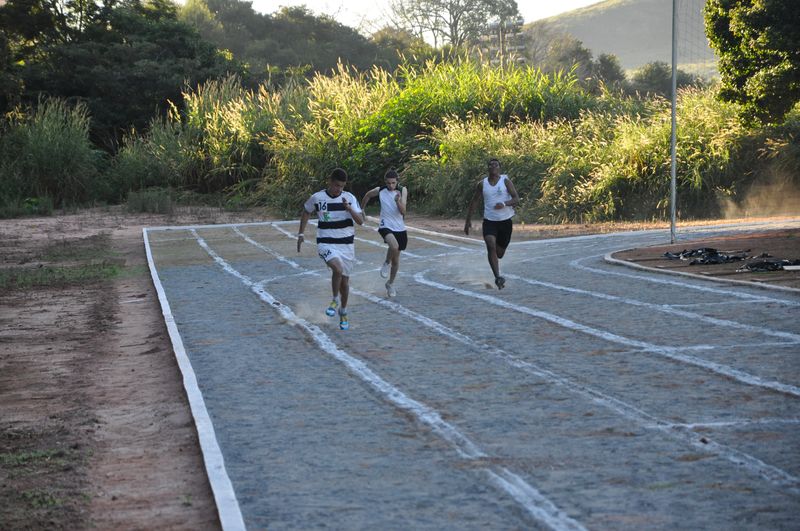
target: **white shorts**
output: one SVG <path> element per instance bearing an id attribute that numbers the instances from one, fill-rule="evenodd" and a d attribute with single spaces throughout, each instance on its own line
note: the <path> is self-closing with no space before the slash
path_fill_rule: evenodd
<path id="1" fill-rule="evenodd" d="M 327 263 L 335 259 L 339 259 L 342 264 L 343 275 L 350 277 L 355 261 L 354 244 L 334 244 L 318 243 L 317 248 L 319 257 Z"/>

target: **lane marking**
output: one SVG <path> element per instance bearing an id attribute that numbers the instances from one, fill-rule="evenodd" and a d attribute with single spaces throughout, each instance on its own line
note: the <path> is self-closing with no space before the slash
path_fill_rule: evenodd
<path id="1" fill-rule="evenodd" d="M 594 258 L 598 258 L 603 255 L 594 255 L 596 256 L 585 257 L 573 260 L 568 264 L 572 267 L 594 273 L 607 276 L 615 276 L 635 279 L 657 284 L 675 286 L 682 288 L 711 293 L 752 301 L 765 302 L 771 302 L 789 306 L 800 306 L 800 303 L 784 299 L 751 294 L 735 290 L 727 290 L 662 278 L 656 278 L 652 276 L 646 276 L 594 268 L 589 266 L 584 266 L 580 262 Z"/>
<path id="2" fill-rule="evenodd" d="M 479 245 L 483 245 L 484 243 L 483 239 L 472 238 L 465 236 L 456 235 L 418 228 L 410 225 L 406 224 L 407 231 L 439 237 Z M 376 223 L 380 223 L 380 219 L 372 216 L 365 216 L 365 218 Z"/>
<path id="3" fill-rule="evenodd" d="M 800 398 L 800 387 L 772 380 L 768 380 L 731 367 L 706 360 L 683 354 L 680 347 L 673 347 L 661 346 L 626 337 L 578 323 L 574 321 L 546 312 L 523 306 L 516 305 L 496 297 L 443 284 L 426 279 L 424 275 L 427 271 L 414 274 L 414 278 L 418 283 L 446 291 L 453 292 L 463 296 L 474 298 L 494 305 L 548 321 L 562 327 L 614 343 L 636 348 L 687 364 L 703 368 L 746 384 L 773 390 Z M 719 348 L 712 345 L 710 348 Z"/>
<path id="4" fill-rule="evenodd" d="M 656 304 L 634 299 L 571 287 L 532 279 L 507 273 L 506 277 L 530 284 L 581 295 L 584 295 L 604 300 L 621 303 L 690 319 L 703 321 L 714 325 L 777 337 L 800 343 L 800 335 L 789 332 L 780 331 L 762 327 L 713 317 L 678 309 L 667 305 Z"/>
<path id="5" fill-rule="evenodd" d="M 765 419 L 739 419 L 727 421 L 717 421 L 690 423 L 668 423 L 663 426 L 672 429 L 676 428 L 694 430 L 700 428 L 739 427 L 745 427 L 755 425 L 787 424 L 791 425 L 800 424 L 800 419 L 769 418 Z M 645 426 L 649 428 L 653 428 L 657 426 Z"/>
<path id="6" fill-rule="evenodd" d="M 380 298 L 368 293 L 350 289 L 352 293 L 416 321 L 442 335 L 465 345 L 475 351 L 487 353 L 515 368 L 555 385 L 562 386 L 568 390 L 612 411 L 644 428 L 658 430 L 668 437 L 710 454 L 719 456 L 738 466 L 742 466 L 754 475 L 759 476 L 771 483 L 786 488 L 796 493 L 800 493 L 800 479 L 772 465 L 766 463 L 748 454 L 693 433 L 688 429 L 668 423 L 641 409 L 620 399 L 613 397 L 564 375 L 558 374 L 540 363 L 536 364 L 516 357 L 504 350 L 473 339 L 430 318 L 392 301 Z"/>
<path id="7" fill-rule="evenodd" d="M 800 293 L 800 289 L 791 287 L 745 280 L 723 277 L 705 276 L 695 273 L 679 271 L 672 269 L 662 269 L 649 267 L 644 265 L 624 260 L 617 259 L 612 256 L 613 252 L 609 252 L 604 257 L 605 262 L 615 265 L 660 274 L 678 276 L 699 280 L 706 280 L 719 283 L 745 286 L 760 289 L 788 293 Z"/>
<path id="8" fill-rule="evenodd" d="M 720 456 L 738 466 L 743 466 L 754 475 L 759 476 L 774 484 L 788 488 L 794 492 L 800 492 L 800 480 L 784 471 L 743 452 L 712 441 L 707 437 L 701 437 L 692 433 L 690 428 L 666 422 L 630 404 L 562 375 L 558 374 L 547 368 L 518 358 L 501 349 L 479 342 L 432 319 L 391 300 L 384 299 L 363 291 L 351 288 L 351 293 L 406 317 L 413 319 L 443 336 L 454 340 L 478 352 L 485 352 L 515 368 L 555 385 L 561 386 L 645 428 L 658 430 L 668 437 L 710 454 Z M 523 491 L 512 496 L 525 496 Z"/>
<path id="9" fill-rule="evenodd" d="M 233 486 L 225 466 L 223 455 L 219 446 L 211 419 L 205 405 L 204 399 L 199 388 L 196 375 L 184 347 L 181 335 L 175 323 L 172 312 L 154 262 L 149 240 L 148 228 L 143 228 L 143 235 L 147 260 L 153 282 L 156 290 L 175 356 L 183 378 L 183 384 L 197 431 L 203 459 L 222 528 L 226 531 L 236 531 L 245 529 L 243 518 Z"/>
<path id="10" fill-rule="evenodd" d="M 331 338 L 317 326 L 296 315 L 292 310 L 254 282 L 247 276 L 239 272 L 213 250 L 196 231 L 191 229 L 198 243 L 217 264 L 227 273 L 238 279 L 271 308 L 277 311 L 287 322 L 299 328 L 311 337 L 320 348 L 340 362 L 353 374 L 366 383 L 388 402 L 411 414 L 419 421 L 452 445 L 461 458 L 468 460 L 476 460 L 488 456 L 454 426 L 444 421 L 436 410 L 409 397 L 370 369 L 365 362 L 354 357 L 339 348 Z M 526 509 L 535 519 L 554 529 L 561 530 L 585 529 L 582 525 L 565 514 L 536 489 L 517 476 L 502 468 L 496 471 L 491 467 L 484 467 L 484 471 L 492 478 L 497 477 L 504 480 L 494 482 Z"/>

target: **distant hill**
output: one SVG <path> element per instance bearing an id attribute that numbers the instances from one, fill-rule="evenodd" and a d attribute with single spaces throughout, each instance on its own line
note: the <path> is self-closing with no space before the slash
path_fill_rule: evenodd
<path id="1" fill-rule="evenodd" d="M 672 2 L 668 0 L 607 0 L 543 20 L 546 24 L 571 34 L 592 51 L 595 57 L 601 53 L 608 53 L 616 55 L 624 69 L 631 70 L 653 61 L 671 63 L 672 23 Z M 702 10 L 706 0 L 678 0 L 678 67 L 685 71 L 710 77 L 717 77 L 716 59 L 705 38 Z"/>

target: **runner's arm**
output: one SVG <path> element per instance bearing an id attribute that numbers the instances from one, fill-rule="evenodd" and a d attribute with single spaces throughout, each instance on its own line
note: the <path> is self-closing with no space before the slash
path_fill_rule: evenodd
<path id="1" fill-rule="evenodd" d="M 512 197 L 511 199 L 504 202 L 505 206 L 515 206 L 519 204 L 519 196 L 512 181 L 508 178 L 506 178 L 506 186 L 509 193 Z"/>
<path id="2" fill-rule="evenodd" d="M 397 201 L 398 208 L 402 216 L 405 216 L 406 212 L 407 198 L 407 187 L 403 187 L 400 192 Z"/>
<path id="3" fill-rule="evenodd" d="M 304 240 L 304 233 L 307 223 L 309 219 L 310 214 L 304 207 L 300 220 L 300 226 L 298 231 L 297 240 L 297 252 L 300 253 L 301 245 Z"/>
<path id="4" fill-rule="evenodd" d="M 358 204 L 356 199 L 352 195 L 354 202 L 352 203 L 345 198 L 342 199 L 342 203 L 345 205 L 345 209 L 351 216 L 354 222 L 359 225 L 363 225 L 364 217 L 363 211 L 361 211 Z"/>
<path id="5" fill-rule="evenodd" d="M 361 211 L 365 211 L 366 207 L 370 200 L 376 196 L 381 188 L 377 187 L 370 190 L 366 193 L 362 199 L 361 204 Z"/>
<path id="6" fill-rule="evenodd" d="M 471 225 L 471 218 L 472 212 L 475 206 L 482 191 L 481 184 L 482 186 L 482 181 L 478 181 L 471 199 L 467 209 L 464 231 L 468 236 Z"/>

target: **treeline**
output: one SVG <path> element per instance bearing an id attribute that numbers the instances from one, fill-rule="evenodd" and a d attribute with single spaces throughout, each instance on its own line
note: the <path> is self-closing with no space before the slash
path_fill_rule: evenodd
<path id="1" fill-rule="evenodd" d="M 422 68 L 402 66 L 393 74 L 377 68 L 365 74 L 341 65 L 333 75 L 317 75 L 309 81 L 248 89 L 236 76 L 204 83 L 183 93 L 184 108 L 172 107 L 166 118 L 154 118 L 144 134 L 129 133 L 114 156 L 105 155 L 89 141 L 89 115 L 84 105 L 70 106 L 59 100 L 43 100 L 31 114 L 11 117 L 0 140 L 0 196 L 5 204 L 23 208 L 28 198 L 51 198 L 52 202 L 121 201 L 131 192 L 156 188 L 225 194 L 231 204 L 260 204 L 287 215 L 296 215 L 301 199 L 320 186 L 331 168 L 342 165 L 352 177 L 351 187 L 358 195 L 378 183 L 384 170 L 392 165 L 401 169 L 416 209 L 438 215 L 460 215 L 470 188 L 490 156 L 499 156 L 521 192 L 520 219 L 528 221 L 579 221 L 664 218 L 668 212 L 670 153 L 670 108 L 663 98 L 638 98 L 606 90 L 596 94 L 583 90 L 573 74 L 547 74 L 527 66 L 494 67 L 469 60 L 428 63 Z M 721 199 L 740 201 L 752 185 L 776 177 L 796 179 L 796 172 L 780 172 L 800 165 L 796 140 L 800 131 L 800 110 L 794 109 L 781 125 L 753 127 L 739 120 L 736 105 L 718 102 L 710 88 L 686 88 L 679 94 L 678 179 L 679 214 L 682 218 L 718 215 Z"/>
<path id="2" fill-rule="evenodd" d="M 468 186 L 489 156 L 501 157 L 523 193 L 522 220 L 569 221 L 664 217 L 667 211 L 669 168 L 669 67 L 653 62 L 627 78 L 613 55 L 595 57 L 575 39 L 562 35 L 527 44 L 527 63 L 508 60 L 496 66 L 466 49 L 434 49 L 405 31 L 384 29 L 368 39 L 327 17 L 315 17 L 303 8 L 287 8 L 269 16 L 254 12 L 250 3 L 233 0 L 191 0 L 181 8 L 169 0 L 125 0 L 100 3 L 45 0 L 10 0 L 0 8 L 0 102 L 4 112 L 0 127 L 0 217 L 80 204 L 123 202 L 142 192 L 214 195 L 233 205 L 265 205 L 285 214 L 294 214 L 300 201 L 335 165 L 348 169 L 356 193 L 375 185 L 387 166 L 399 167 L 412 190 L 415 207 L 442 216 L 460 213 Z M 798 109 L 770 127 L 740 121 L 740 108 L 714 99 L 714 89 L 686 75 L 679 77 L 679 208 L 683 216 L 717 215 L 721 200 L 740 202 L 754 182 L 798 177 Z"/>
<path id="3" fill-rule="evenodd" d="M 83 103 L 91 115 L 92 142 L 113 154 L 123 134 L 131 130 L 144 131 L 153 117 L 166 115 L 171 105 L 182 106 L 182 88 L 235 73 L 248 88 L 256 89 L 262 82 L 275 87 L 296 79 L 306 79 L 318 72 L 330 74 L 341 60 L 363 71 L 377 64 L 391 70 L 401 61 L 397 49 L 424 60 L 433 54 L 433 50 L 402 32 L 379 32 L 371 40 L 327 17 L 316 17 L 304 8 L 287 8 L 270 15 L 256 13 L 249 2 L 234 0 L 190 0 L 183 7 L 169 0 L 128 0 L 65 2 L 58 0 L 9 0 L 0 7 L 0 112 L 6 113 L 19 106 L 33 108 L 41 97 L 61 98 L 73 104 Z"/>

